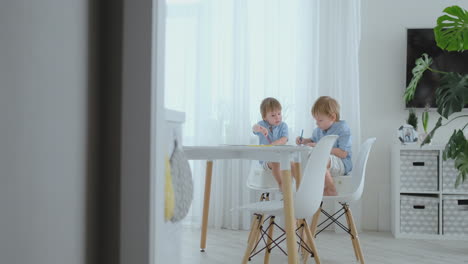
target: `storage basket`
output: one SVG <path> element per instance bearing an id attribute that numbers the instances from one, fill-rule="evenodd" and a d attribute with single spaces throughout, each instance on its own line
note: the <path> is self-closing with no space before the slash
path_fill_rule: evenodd
<path id="1" fill-rule="evenodd" d="M 406 195 L 400 195 L 400 232 L 403 234 L 438 234 L 439 221 L 438 217 L 439 197 L 416 196 Z"/>
<path id="2" fill-rule="evenodd" d="M 449 160 L 443 161 L 442 164 L 442 168 L 443 172 L 442 173 L 443 177 L 442 182 L 443 180 L 443 191 L 446 192 L 450 192 L 454 193 L 461 192 L 468 192 L 468 181 L 466 181 L 461 184 L 456 188 L 455 187 L 455 183 L 459 173 L 457 169 L 455 168 L 454 164 L 454 160 L 450 159 Z"/>
<path id="3" fill-rule="evenodd" d="M 417 150 L 402 150 L 400 157 L 400 172 L 401 174 L 400 191 L 438 191 L 438 150 L 429 150 L 425 151 Z"/>
<path id="4" fill-rule="evenodd" d="M 443 195 L 443 234 L 446 235 L 464 236 L 468 235 L 468 195 Z"/>

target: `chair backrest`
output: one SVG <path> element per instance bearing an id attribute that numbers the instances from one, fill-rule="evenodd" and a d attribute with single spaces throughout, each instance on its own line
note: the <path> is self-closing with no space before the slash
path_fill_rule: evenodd
<path id="1" fill-rule="evenodd" d="M 275 191 L 279 190 L 278 184 L 273 176 L 271 171 L 265 170 L 261 166 L 258 161 L 252 161 L 250 171 L 246 183 L 247 187 L 254 190 L 258 190 L 268 192 Z"/>
<path id="2" fill-rule="evenodd" d="M 350 196 L 350 200 L 359 200 L 363 192 L 364 185 L 365 179 L 365 175 L 366 167 L 370 151 L 373 144 L 376 140 L 376 138 L 368 138 L 361 146 L 359 152 L 351 173 L 352 179 L 351 178 L 353 189 L 352 187 L 353 192 Z"/>
<path id="3" fill-rule="evenodd" d="M 322 137 L 320 140 L 312 151 L 308 159 L 308 161 L 302 177 L 301 183 L 296 193 L 294 201 L 295 205 L 295 213 L 297 218 L 304 218 L 308 219 L 316 212 L 320 205 L 323 196 L 325 176 L 327 164 L 329 159 L 331 150 L 338 136 L 334 135 Z"/>

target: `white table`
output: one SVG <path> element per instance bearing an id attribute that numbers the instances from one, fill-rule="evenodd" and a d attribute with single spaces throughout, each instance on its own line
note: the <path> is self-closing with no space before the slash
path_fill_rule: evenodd
<path id="1" fill-rule="evenodd" d="M 304 146 L 273 146 L 269 147 L 265 146 L 236 146 L 226 145 L 224 146 L 184 146 L 184 151 L 187 158 L 191 160 L 207 160 L 205 180 L 205 187 L 200 247 L 201 251 L 204 251 L 206 247 L 206 238 L 211 187 L 213 160 L 226 159 L 237 159 L 260 160 L 276 162 L 280 162 L 280 166 L 283 186 L 284 213 L 285 219 L 285 227 L 287 244 L 288 264 L 296 264 L 298 259 L 295 232 L 295 217 L 293 197 L 291 189 L 291 159 L 296 155 L 303 156 L 311 152 L 312 148 Z M 293 170 L 297 171 L 297 175 L 301 175 L 299 162 L 294 162 Z M 301 178 L 297 179 L 299 185 L 300 179 Z"/>

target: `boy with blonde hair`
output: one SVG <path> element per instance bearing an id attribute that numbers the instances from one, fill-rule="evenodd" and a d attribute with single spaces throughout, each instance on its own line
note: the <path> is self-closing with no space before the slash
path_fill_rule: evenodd
<path id="1" fill-rule="evenodd" d="M 262 116 L 262 120 L 253 125 L 252 129 L 254 134 L 258 136 L 260 145 L 283 145 L 287 143 L 288 139 L 288 127 L 286 123 L 282 121 L 282 109 L 281 105 L 277 99 L 270 97 L 263 100 L 260 106 L 260 111 Z M 282 190 L 282 182 L 280 172 L 280 164 L 277 162 L 272 162 L 260 161 L 265 171 L 271 171 L 281 190 Z"/>
<path id="2" fill-rule="evenodd" d="M 336 100 L 328 96 L 321 96 L 316 101 L 311 109 L 311 113 L 316 122 L 317 127 L 314 130 L 311 138 L 305 138 L 301 140 L 301 137 L 296 138 L 296 144 L 305 144 L 314 147 L 321 138 L 328 135 L 337 135 L 338 137 L 331 151 L 326 173 L 325 178 L 324 196 L 332 196 L 337 195 L 336 189 L 332 177 L 347 175 L 352 169 L 352 164 L 351 159 L 352 153 L 351 146 L 352 144 L 350 128 L 344 120 L 340 120 L 340 106 Z"/>

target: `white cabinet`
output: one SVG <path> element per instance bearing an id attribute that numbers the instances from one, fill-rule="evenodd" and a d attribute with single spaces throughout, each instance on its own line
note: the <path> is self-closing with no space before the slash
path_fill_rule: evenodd
<path id="1" fill-rule="evenodd" d="M 155 263 L 166 263 L 177 264 L 182 262 L 180 249 L 182 241 L 182 235 L 183 231 L 181 223 L 173 223 L 169 221 L 164 221 L 164 201 L 165 199 L 164 192 L 159 192 L 157 197 L 155 197 L 156 209 L 159 210 L 158 216 L 155 220 L 155 231 L 156 229 L 155 237 L 156 241 L 155 256 Z M 165 145 L 161 147 L 158 146 L 159 153 L 166 155 L 169 158 L 174 149 L 176 138 L 179 144 L 178 148 L 182 146 L 182 127 L 185 120 L 185 113 L 175 111 L 167 109 L 165 111 L 165 125 L 164 130 L 165 136 Z M 165 178 L 161 176 L 159 176 L 164 179 L 160 181 L 164 186 Z"/>
<path id="2" fill-rule="evenodd" d="M 443 161 L 442 156 L 444 146 L 434 145 L 425 146 L 421 148 L 419 144 L 411 145 L 395 144 L 392 148 L 391 162 L 392 176 L 391 187 L 392 233 L 396 238 L 457 239 L 468 240 L 468 180 L 455 189 L 454 185 L 458 172 L 454 167 L 453 160 Z"/>

